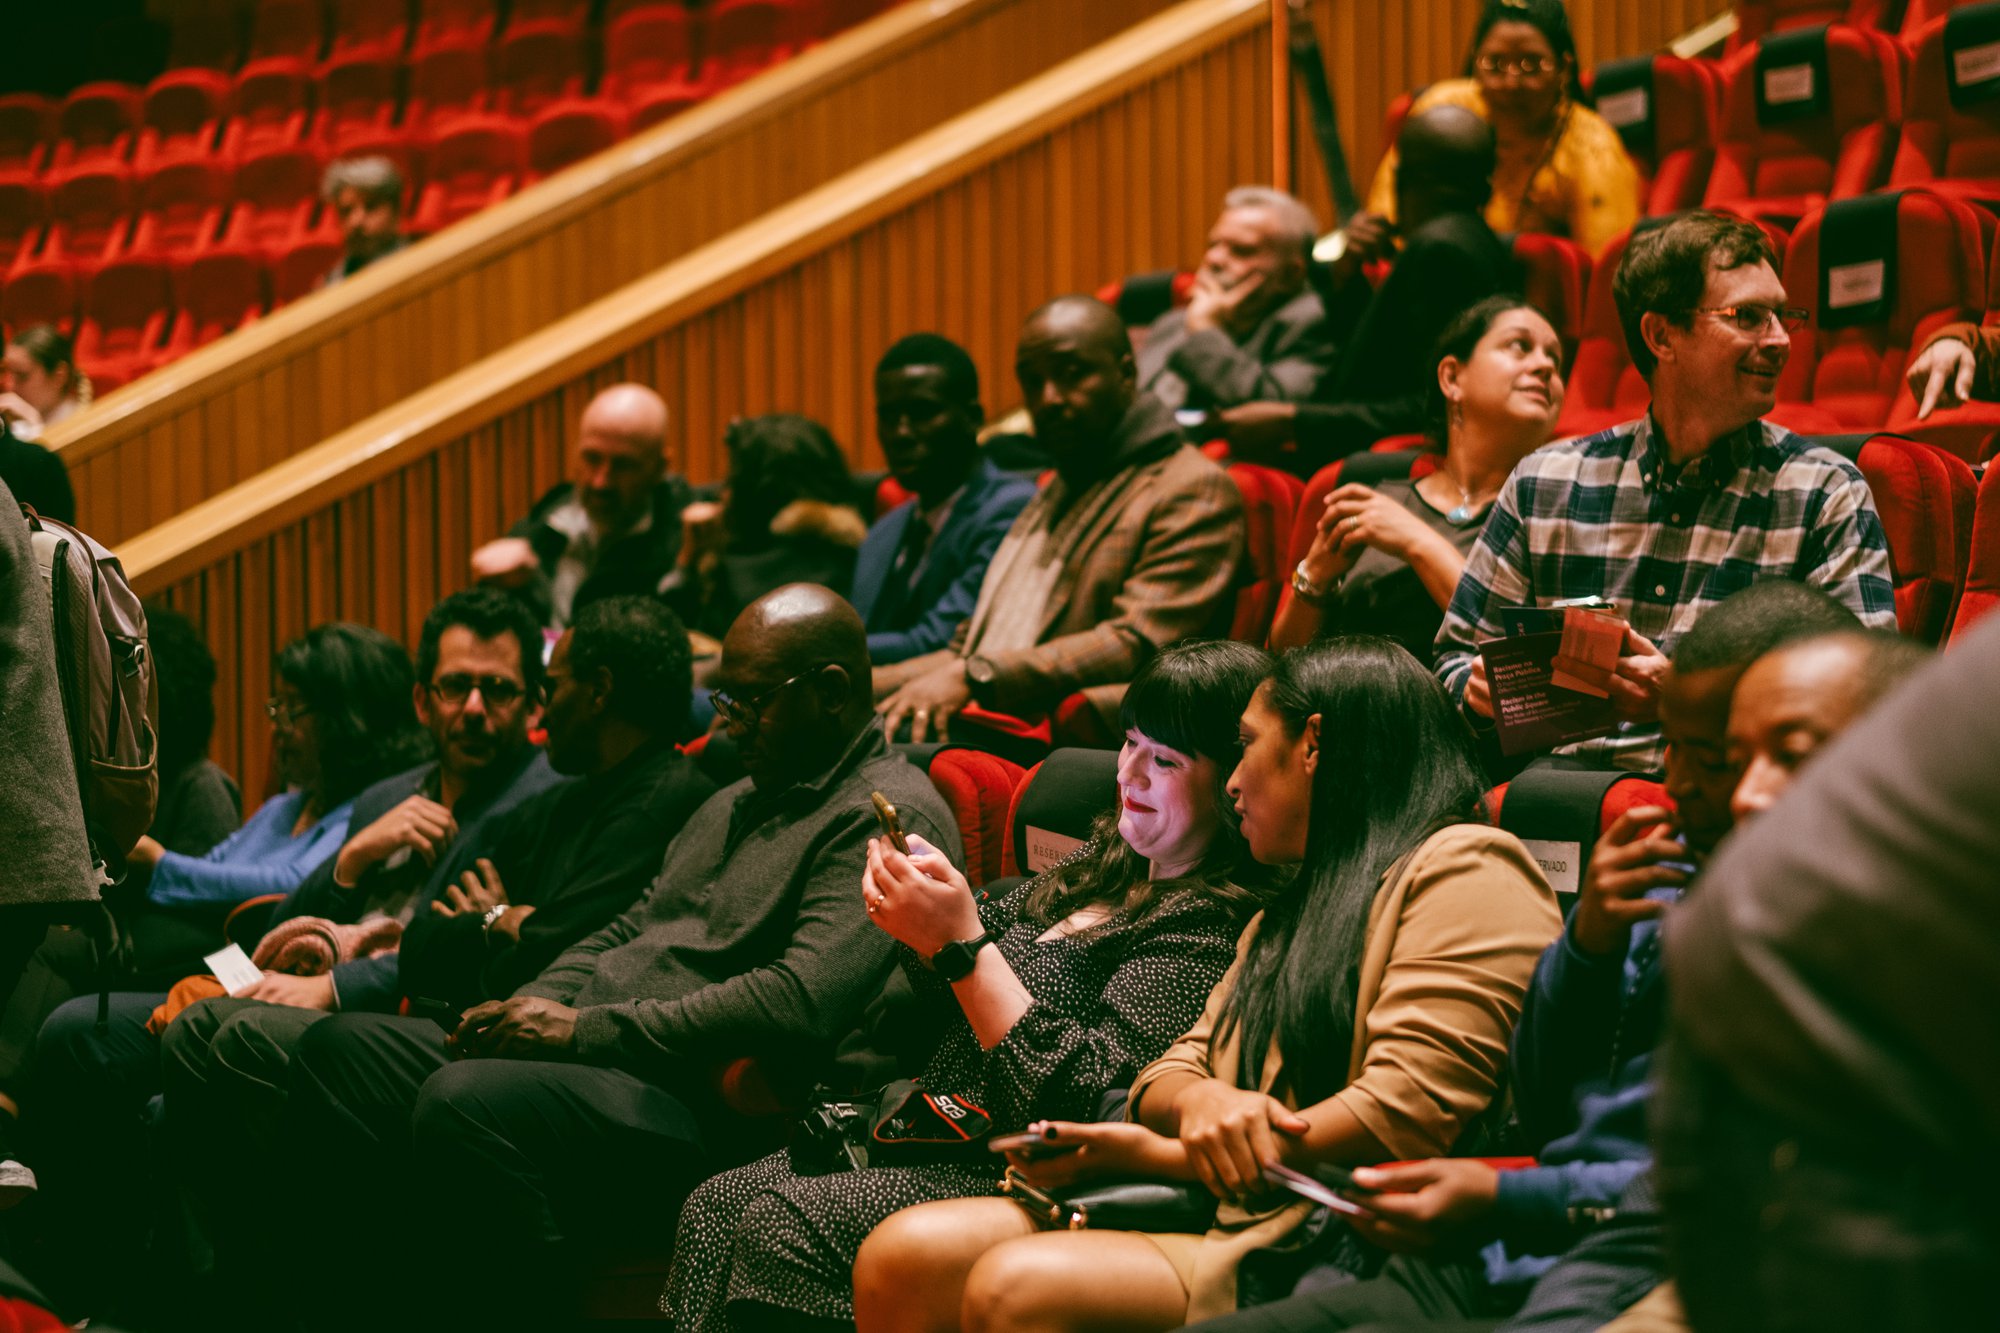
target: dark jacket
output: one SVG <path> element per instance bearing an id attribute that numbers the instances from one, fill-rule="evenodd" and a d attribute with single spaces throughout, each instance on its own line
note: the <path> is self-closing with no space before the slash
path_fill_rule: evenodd
<path id="1" fill-rule="evenodd" d="M 629 908 L 658 872 L 668 843 L 715 790 L 715 785 L 671 745 L 661 744 L 635 753 L 612 770 L 556 786 L 521 804 L 495 833 L 490 855 L 510 903 L 535 907 L 520 928 L 518 943 L 491 943 L 480 916 L 464 913 L 444 918 L 422 907 L 405 934 L 400 951 L 400 980 L 405 994 L 446 1001 L 459 1008 L 509 995 L 548 966 L 563 951 Z"/>
<path id="2" fill-rule="evenodd" d="M 919 504 L 912 498 L 874 522 L 856 557 L 851 598 L 869 630 L 868 644 L 871 660 L 880 666 L 947 647 L 960 624 L 972 614 L 988 564 L 1015 519 L 1037 491 L 1033 477 L 1003 471 L 984 457 L 972 472 L 937 536 L 933 539 L 913 587 L 906 591 L 891 586 L 897 556 Z"/>
<path id="3" fill-rule="evenodd" d="M 590 602 L 617 595 L 654 595 L 674 568 L 681 542 L 681 512 L 692 497 L 685 479 L 671 473 L 654 487 L 650 525 L 643 531 L 626 535 L 607 544 L 575 595 L 569 616 Z M 575 485 L 565 482 L 548 491 L 507 535 L 527 540 L 539 561 L 542 578 L 523 592 L 545 624 L 554 624 L 549 583 L 570 539 L 548 523 L 548 516 L 575 496 Z"/>
<path id="4" fill-rule="evenodd" d="M 1321 297 L 1304 289 L 1265 316 L 1240 342 L 1219 328 L 1188 333 L 1185 310 L 1172 310 L 1150 325 L 1136 358 L 1141 389 L 1153 393 L 1171 408 L 1222 409 L 1257 400 L 1297 401 L 1310 397 L 1335 357 Z"/>
<path id="5" fill-rule="evenodd" d="M 209 759 L 199 758 L 172 772 L 161 773 L 160 794 L 153 823 L 147 833 L 170 851 L 199 858 L 238 829 L 242 822 L 240 793 L 232 778 Z"/>
<path id="6" fill-rule="evenodd" d="M 376 865 L 351 889 L 340 887 L 333 878 L 338 855 L 327 858 L 273 912 L 271 924 L 297 917 L 312 916 L 350 923 L 391 900 L 414 903 L 420 912 L 482 854 L 510 814 L 523 802 L 561 781 L 539 749 L 526 746 L 512 761 L 494 765 L 479 786 L 464 793 L 452 809 L 460 832 L 431 868 L 413 855 L 394 866 Z M 339 1009 L 346 1012 L 385 1012 L 394 1009 L 402 993 L 396 953 L 339 963 L 332 971 Z M 386 778 L 357 794 L 348 827 L 350 838 L 414 794 L 436 795 L 437 764 L 433 762 Z"/>
<path id="7" fill-rule="evenodd" d="M 38 443 L 18 440 L 0 423 L 0 477 L 13 492 L 16 500 L 31 506 L 40 514 L 57 521 L 74 525 L 76 521 L 76 501 L 62 458 Z"/>
<path id="8" fill-rule="evenodd" d="M 920 835 L 957 863 L 963 854 L 952 814 L 924 774 L 888 747 L 878 721 L 866 726 L 830 770 L 778 793 L 763 793 L 745 779 L 705 802 L 669 846 L 660 872 L 641 900 L 606 927 L 571 948 L 516 994 L 545 997 L 580 1010 L 572 1038 L 577 1059 L 663 1081 L 719 1058 L 756 1055 L 803 1093 L 823 1070 L 836 1042 L 850 1031 L 892 967 L 892 941 L 868 921 L 859 892 L 868 839 L 878 830 L 869 793 L 880 790 L 897 808 L 906 830 Z"/>
<path id="9" fill-rule="evenodd" d="M 662 587 L 662 596 L 688 627 L 721 639 L 742 609 L 767 593 L 794 581 L 819 584 L 844 597 L 850 591 L 857 553 L 868 531 L 858 512 L 846 505 L 800 498 L 782 507 L 769 523 L 768 537 L 752 545 L 733 541 L 720 555 L 704 557 L 698 569 L 677 571 Z"/>
<path id="10" fill-rule="evenodd" d="M 1347 454 L 1366 449 L 1385 436 L 1419 431 L 1425 428 L 1436 368 L 1430 354 L 1444 329 L 1465 308 L 1497 292 L 1520 290 L 1520 272 L 1509 248 L 1477 214 L 1466 212 L 1434 218 L 1409 235 L 1383 283 L 1372 290 L 1359 275 L 1325 296 L 1331 326 L 1341 351 L 1333 370 L 1322 379 L 1314 401 L 1299 405 L 1296 424 L 1297 468 L 1306 475 Z"/>

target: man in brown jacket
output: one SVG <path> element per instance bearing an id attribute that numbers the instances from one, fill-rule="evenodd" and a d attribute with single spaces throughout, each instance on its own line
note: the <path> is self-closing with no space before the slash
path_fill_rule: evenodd
<path id="1" fill-rule="evenodd" d="M 1152 653 L 1182 639 L 1226 633 L 1234 590 L 1245 558 L 1245 525 L 1240 497 L 1222 469 L 1187 442 L 1164 403 L 1139 391 L 1129 334 L 1112 309 L 1087 297 L 1066 295 L 1031 315 L 1017 343 L 1016 371 L 1039 443 L 1055 461 L 1055 475 L 1018 517 L 988 568 L 973 615 L 946 649 L 874 671 L 875 692 L 893 737 L 907 720 L 912 742 L 941 736 L 968 703 L 1019 717 L 1045 714 L 1073 692 L 1085 691 L 1113 732 L 1124 685 Z"/>

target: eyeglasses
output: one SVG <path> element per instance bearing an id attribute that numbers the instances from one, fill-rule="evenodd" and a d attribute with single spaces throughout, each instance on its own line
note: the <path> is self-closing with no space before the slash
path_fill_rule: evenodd
<path id="1" fill-rule="evenodd" d="M 726 723 L 748 730 L 754 729 L 758 724 L 764 706 L 788 688 L 825 669 L 829 664 L 819 664 L 793 676 L 773 687 L 753 696 L 739 697 L 721 689 L 711 691 L 711 701 L 717 712 Z"/>
<path id="2" fill-rule="evenodd" d="M 488 706 L 496 708 L 506 708 L 522 700 L 528 692 L 520 683 L 501 677 L 475 677 L 453 673 L 430 683 L 427 688 L 438 698 L 448 703 L 459 704 L 467 700 L 476 688 Z"/>
<path id="3" fill-rule="evenodd" d="M 1502 76 L 1510 72 L 1522 78 L 1536 78 L 1550 73 L 1555 67 L 1555 62 L 1547 57 L 1532 54 L 1515 56 L 1481 56 L 1475 62 L 1475 68 L 1480 73 L 1492 76 Z"/>
<path id="4" fill-rule="evenodd" d="M 1810 320 L 1810 311 L 1796 307 L 1777 307 L 1761 304 L 1745 304 L 1731 306 L 1697 307 L 1690 313 L 1701 314 L 1713 314 L 1731 324 L 1742 334 L 1755 334 L 1763 332 L 1774 318 L 1786 333 L 1796 332 Z"/>
<path id="5" fill-rule="evenodd" d="M 274 696 L 266 700 L 264 707 L 267 717 L 274 725 L 288 730 L 294 727 L 298 721 L 313 711 L 310 705 L 302 701 L 291 702 Z"/>

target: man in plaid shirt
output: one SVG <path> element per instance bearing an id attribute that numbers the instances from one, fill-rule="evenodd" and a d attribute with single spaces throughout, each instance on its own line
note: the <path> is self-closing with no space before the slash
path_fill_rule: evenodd
<path id="1" fill-rule="evenodd" d="M 1491 727 L 1492 701 L 1478 644 L 1503 636 L 1501 609 L 1597 595 L 1612 601 L 1631 626 L 1611 689 L 1622 721 L 1614 735 L 1566 747 L 1585 762 L 1643 771 L 1660 769 L 1665 751 L 1658 723 L 1658 682 L 1675 644 L 1704 610 L 1759 579 L 1787 578 L 1824 589 L 1874 627 L 1896 628 L 1892 580 L 1885 535 L 1862 474 L 1844 459 L 1760 418 L 1774 406 L 1777 382 L 1806 311 L 1789 308 L 1764 234 L 1752 223 L 1698 212 L 1633 237 L 1614 280 L 1614 292 L 1631 357 L 1654 391 L 1651 411 L 1637 422 L 1543 448 L 1522 461 L 1502 489 L 1466 565 L 1437 639 L 1437 671 L 1476 724 Z"/>

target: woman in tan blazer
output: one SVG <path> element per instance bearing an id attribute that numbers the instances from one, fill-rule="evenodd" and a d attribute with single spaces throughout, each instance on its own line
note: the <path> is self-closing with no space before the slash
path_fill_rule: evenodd
<path id="1" fill-rule="evenodd" d="M 1236 1308 L 1236 1266 L 1247 1252 L 1283 1241 L 1308 1218 L 1312 1206 L 1264 1184 L 1264 1165 L 1356 1164 L 1445 1154 L 1494 1097 L 1535 960 L 1561 927 L 1558 907 L 1536 864 L 1513 836 L 1478 822 L 1483 785 L 1470 743 L 1433 676 L 1406 651 L 1380 638 L 1340 638 L 1286 656 L 1242 717 L 1244 755 L 1229 783 L 1253 855 L 1264 864 L 1300 863 L 1294 884 L 1246 928 L 1236 958 L 1194 1029 L 1139 1076 L 1125 1124 L 1053 1124 L 1053 1142 L 1079 1146 L 1061 1158 L 1012 1164 L 1043 1188 L 1120 1175 L 1201 1180 L 1221 1199 L 1214 1228 L 1201 1236 L 1104 1231 L 1041 1233 L 1015 1203 L 995 1197 L 927 1205 L 892 1216 L 864 1244 L 854 1273 L 860 1330 L 1167 1329 Z"/>

